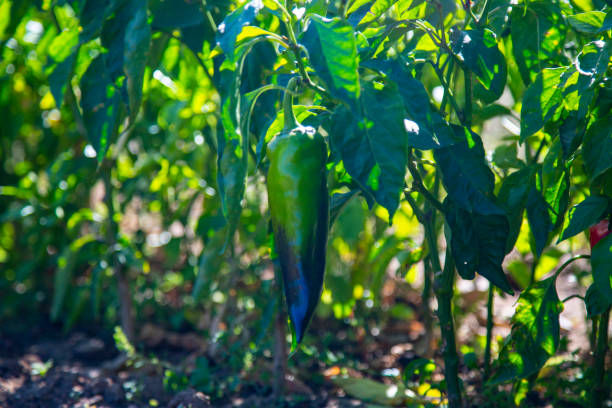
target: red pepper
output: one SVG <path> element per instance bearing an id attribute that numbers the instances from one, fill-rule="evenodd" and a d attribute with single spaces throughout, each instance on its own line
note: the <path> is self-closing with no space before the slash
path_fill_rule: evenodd
<path id="1" fill-rule="evenodd" d="M 594 225 L 589 228 L 590 241 L 591 249 L 602 239 L 612 232 L 609 228 L 609 220 L 603 220 L 598 223 Z"/>

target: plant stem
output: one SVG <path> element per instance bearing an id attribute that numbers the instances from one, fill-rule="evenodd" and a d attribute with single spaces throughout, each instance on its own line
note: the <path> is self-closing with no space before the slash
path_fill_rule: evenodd
<path id="1" fill-rule="evenodd" d="M 471 72 L 466 68 L 464 71 L 465 93 L 465 98 L 464 115 L 465 126 L 471 129 L 472 119 L 472 83 Z"/>
<path id="2" fill-rule="evenodd" d="M 443 74 L 438 66 L 431 61 L 427 60 L 425 62 L 430 64 L 434 70 L 444 89 L 446 94 L 448 94 L 448 98 L 459 119 L 462 124 L 466 125 L 464 117 L 464 112 L 460 109 L 458 104 L 451 90 L 450 85 L 446 81 Z"/>
<path id="3" fill-rule="evenodd" d="M 445 367 L 445 376 L 449 406 L 451 408 L 459 408 L 463 406 L 462 399 L 460 382 L 458 374 L 459 362 L 459 358 L 456 347 L 455 331 L 452 310 L 452 301 L 455 270 L 455 266 L 450 249 L 450 245 L 447 245 L 445 263 L 444 268 L 436 279 L 435 291 L 438 302 L 438 317 L 440 321 L 441 335 L 443 344 L 442 351 Z"/>
<path id="4" fill-rule="evenodd" d="M 448 56 L 448 67 L 446 79 L 446 83 L 450 83 L 452 74 L 453 74 L 454 68 L 454 59 L 452 56 Z M 445 88 L 444 94 L 441 103 L 440 108 L 440 112 L 446 116 L 445 114 L 446 106 L 449 96 L 449 90 Z"/>
<path id="5" fill-rule="evenodd" d="M 423 182 L 420 174 L 418 170 L 412 161 L 413 160 L 408 160 L 408 169 L 413 179 L 413 187 L 426 198 L 427 201 L 437 210 L 443 213 L 443 207 L 439 200 L 428 191 Z"/>
<path id="6" fill-rule="evenodd" d="M 485 382 L 490 377 L 491 365 L 491 352 L 492 332 L 494 324 L 493 320 L 494 294 L 494 286 L 491 284 L 489 284 L 489 289 L 487 307 L 487 314 L 486 337 L 486 341 L 484 355 L 484 376 Z"/>
<path id="7" fill-rule="evenodd" d="M 285 315 L 283 312 L 283 300 L 281 275 L 278 270 L 278 267 L 275 266 L 275 280 L 276 292 L 278 295 L 274 328 L 274 358 L 273 362 L 275 379 L 273 385 L 273 393 L 275 398 L 280 400 L 284 395 L 285 381 L 287 369 L 287 355 L 286 332 L 286 324 Z"/>
<path id="8" fill-rule="evenodd" d="M 591 408 L 600 408 L 604 406 L 604 402 L 608 395 L 609 390 L 605 385 L 605 363 L 608 346 L 608 333 L 610 314 L 610 307 L 608 310 L 602 314 L 600 318 L 598 331 L 596 351 L 594 358 L 594 376 L 593 391 L 591 403 Z"/>
<path id="9" fill-rule="evenodd" d="M 126 336 L 131 343 L 134 339 L 135 333 L 130 291 L 128 278 L 124 267 L 118 258 L 115 252 L 115 248 L 117 243 L 118 229 L 118 225 L 115 216 L 116 212 L 114 202 L 114 188 L 112 184 L 112 161 L 105 159 L 102 166 L 102 176 L 105 188 L 105 203 L 108 210 L 107 241 L 107 245 L 111 254 L 111 262 L 113 270 L 117 280 L 117 287 L 119 303 L 119 315 L 121 327 Z"/>

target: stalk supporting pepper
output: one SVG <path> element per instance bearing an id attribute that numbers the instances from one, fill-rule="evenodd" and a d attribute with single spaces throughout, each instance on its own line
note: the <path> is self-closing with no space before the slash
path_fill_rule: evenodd
<path id="1" fill-rule="evenodd" d="M 284 114 L 284 128 L 267 147 L 267 154 L 270 163 L 267 176 L 267 190 L 276 250 L 279 258 L 292 332 L 292 352 L 302 340 L 305 331 L 320 298 L 323 283 L 329 216 L 329 203 L 326 179 L 327 146 L 323 138 L 314 128 L 300 125 L 295 118 L 293 111 L 292 98 L 297 78 L 293 78 L 289 83 L 283 102 Z"/>

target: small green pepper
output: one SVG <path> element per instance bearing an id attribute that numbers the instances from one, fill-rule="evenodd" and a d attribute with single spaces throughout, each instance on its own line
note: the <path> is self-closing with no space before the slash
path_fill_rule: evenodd
<path id="1" fill-rule="evenodd" d="M 300 125 L 293 114 L 292 95 L 295 80 L 291 79 L 284 97 L 284 128 L 267 147 L 267 154 L 270 163 L 267 176 L 267 190 L 276 250 L 279 258 L 292 332 L 292 351 L 300 343 L 320 297 L 323 283 L 329 216 L 329 203 L 326 176 L 327 146 L 323 138 L 314 128 Z"/>

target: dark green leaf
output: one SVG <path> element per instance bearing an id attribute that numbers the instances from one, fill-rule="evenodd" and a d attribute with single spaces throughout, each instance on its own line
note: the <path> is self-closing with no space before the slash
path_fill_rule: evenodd
<path id="1" fill-rule="evenodd" d="M 106 18 L 112 16 L 121 5 L 125 3 L 126 0 L 111 0 L 107 1 L 99 0 L 86 0 L 81 12 L 80 23 L 82 29 L 79 34 L 79 43 L 84 44 L 90 41 L 99 35 Z"/>
<path id="2" fill-rule="evenodd" d="M 464 138 L 461 142 L 434 151 L 434 156 L 442 173 L 442 180 L 448 195 L 445 201 L 445 215 L 452 232 L 451 248 L 457 269 L 464 278 L 472 279 L 476 271 L 505 292 L 513 293 L 501 266 L 506 252 L 509 230 L 509 224 L 505 211 L 496 204 L 493 194 L 494 182 L 494 175 L 486 163 L 482 141 L 478 135 L 460 126 L 454 126 L 457 139 Z"/>
<path id="3" fill-rule="evenodd" d="M 149 52 L 151 39 L 151 29 L 148 22 L 147 11 L 147 3 L 140 0 L 132 0 L 139 4 L 134 7 L 132 16 L 126 27 L 125 35 L 124 56 L 124 70 L 127 80 L 127 88 L 129 103 L 130 121 L 133 122 L 140 108 L 142 97 L 142 92 L 145 68 Z"/>
<path id="4" fill-rule="evenodd" d="M 588 197 L 577 205 L 573 206 L 569 213 L 569 224 L 563 233 L 559 240 L 559 242 L 574 236 L 600 221 L 609 204 L 608 197 L 594 195 Z"/>
<path id="5" fill-rule="evenodd" d="M 592 86 L 596 79 L 605 73 L 608 68 L 608 66 L 610 55 L 610 48 L 608 44 L 600 39 L 587 44 L 583 48 L 577 59 L 576 68 L 580 75 L 590 77 L 591 81 L 588 82 L 588 87 Z"/>
<path id="6" fill-rule="evenodd" d="M 494 150 L 493 157 L 493 163 L 498 167 L 504 169 L 516 168 L 520 168 L 524 166 L 524 164 L 517 156 L 518 154 L 516 142 L 508 145 L 500 145 Z"/>
<path id="7" fill-rule="evenodd" d="M 218 27 L 217 42 L 220 47 L 230 60 L 234 59 L 235 46 L 237 37 L 241 33 L 244 26 L 251 25 L 255 18 L 264 6 L 261 0 L 252 0 L 229 14 Z"/>
<path id="8" fill-rule="evenodd" d="M 346 193 L 337 193 L 332 195 L 330 199 L 330 216 L 329 225 L 331 229 L 335 220 L 340 215 L 342 211 L 352 199 L 358 195 L 358 190 L 353 190 Z"/>
<path id="9" fill-rule="evenodd" d="M 476 95 L 486 103 L 492 103 L 500 97 L 505 87 L 507 75 L 507 69 L 504 57 L 498 48 L 496 39 L 494 33 L 488 29 L 480 30 L 468 30 L 464 31 L 455 29 L 450 32 L 450 45 L 453 52 L 477 78 L 478 83 L 474 91 Z"/>
<path id="10" fill-rule="evenodd" d="M 511 251 L 519 235 L 525 209 L 534 171 L 532 167 L 527 167 L 511 174 L 507 177 L 504 180 L 498 194 L 499 203 L 503 206 L 507 213 L 510 226 L 506 248 L 506 254 Z"/>
<path id="11" fill-rule="evenodd" d="M 582 141 L 586 128 L 586 121 L 579 119 L 577 113 L 573 112 L 561 123 L 559 130 L 560 141 L 563 151 L 563 158 L 566 160 L 574 153 Z"/>
<path id="12" fill-rule="evenodd" d="M 555 229 L 562 226 L 565 213 L 569 206 L 569 194 L 570 182 L 569 171 L 565 163 L 562 158 L 560 142 L 556 139 L 550 148 L 543 162 L 542 167 L 541 179 L 542 185 L 542 194 L 547 203 L 550 219 Z"/>
<path id="13" fill-rule="evenodd" d="M 494 186 L 494 175 L 486 163 L 483 145 L 479 136 L 463 127 L 454 125 L 453 128 L 457 139 L 462 141 L 450 146 L 441 148 L 434 151 L 434 156 L 442 172 L 442 179 L 448 194 L 457 205 L 469 212 L 474 212 L 482 214 L 504 214 L 497 206 L 491 204 L 490 196 L 492 197 Z"/>
<path id="14" fill-rule="evenodd" d="M 353 109 L 356 109 L 360 93 L 357 50 L 355 36 L 353 29 L 346 21 L 339 18 L 327 19 L 314 14 L 310 19 L 301 41 L 308 51 L 309 59 L 313 66 L 317 75 L 325 82 L 332 95 L 349 103 Z"/>
<path id="15" fill-rule="evenodd" d="M 103 60 L 104 56 L 100 55 L 92 61 L 82 78 L 80 86 L 82 93 L 81 105 L 83 112 L 83 119 L 87 132 L 88 137 L 97 154 L 98 162 L 102 162 L 105 155 L 111 142 L 111 137 L 118 123 L 120 100 L 117 89 L 115 87 L 105 68 L 105 64 Z"/>
<path id="16" fill-rule="evenodd" d="M 408 133 L 409 146 L 423 150 L 435 149 L 451 145 L 456 142 L 453 131 L 447 122 L 436 112 L 431 107 L 428 95 L 422 83 L 412 77 L 410 73 L 395 61 L 370 61 L 370 66 L 380 70 L 386 74 L 388 78 L 396 82 L 410 120 L 405 120 L 405 126 Z"/>
<path id="17" fill-rule="evenodd" d="M 182 28 L 201 24 L 205 21 L 200 2 L 189 0 L 150 0 L 150 9 L 153 16 L 152 26 L 162 28 Z"/>
<path id="18" fill-rule="evenodd" d="M 612 301 L 607 299 L 606 298 L 597 287 L 597 284 L 593 283 L 587 290 L 585 297 L 585 302 L 587 313 L 587 317 L 590 318 L 600 315 L 608 310 L 608 308 L 612 305 Z"/>
<path id="19" fill-rule="evenodd" d="M 400 93 L 404 102 L 404 106 L 410 119 L 405 120 L 405 127 L 408 133 L 409 146 L 423 150 L 429 150 L 451 145 L 456 142 L 452 128 L 438 113 L 431 108 L 428 95 L 422 83 L 415 79 L 406 68 L 396 61 L 388 60 L 371 60 L 364 63 L 365 67 L 380 71 L 397 84 Z"/>
<path id="20" fill-rule="evenodd" d="M 364 84 L 361 101 L 366 115 L 361 118 L 357 117 L 343 105 L 337 108 L 332 117 L 330 138 L 333 148 L 339 151 L 345 167 L 349 174 L 360 183 L 362 189 L 371 195 L 384 207 L 388 210 L 391 219 L 398 206 L 400 192 L 403 187 L 408 155 L 408 142 L 403 122 L 405 117 L 403 102 L 396 88 L 390 84 L 379 90 L 372 83 Z"/>
<path id="21" fill-rule="evenodd" d="M 587 171 L 591 180 L 592 180 L 612 167 L 612 126 L 610 126 L 612 120 L 612 116 L 608 115 L 601 118 L 594 122 L 587 130 L 584 140 L 582 152 L 583 160 Z"/>
<path id="22" fill-rule="evenodd" d="M 536 257 L 539 257 L 548 242 L 549 234 L 552 231 L 553 227 L 548 211 L 548 204 L 539 191 L 534 187 L 532 187 L 529 192 L 526 205 L 528 222 L 535 242 L 535 253 Z"/>
<path id="23" fill-rule="evenodd" d="M 565 68 L 548 68 L 543 70 L 536 76 L 535 80 L 527 89 L 524 94 L 521 112 L 521 127 L 520 138 L 521 142 L 541 129 L 553 116 L 557 111 L 562 101 L 562 88 L 561 84 L 562 78 Z"/>
<path id="24" fill-rule="evenodd" d="M 76 59 L 77 55 L 74 53 L 63 61 L 57 64 L 49 76 L 49 84 L 51 92 L 55 100 L 56 105 L 58 108 L 62 106 L 63 102 L 64 94 L 66 87 L 71 77 Z"/>
<path id="25" fill-rule="evenodd" d="M 591 255 L 591 262 L 594 284 L 596 285 L 597 291 L 601 294 L 608 304 L 612 304 L 612 233 L 603 238 L 592 248 Z"/>
<path id="26" fill-rule="evenodd" d="M 480 214 L 476 212 L 472 213 L 466 211 L 455 204 L 448 196 L 444 203 L 445 216 L 451 230 L 451 250 L 459 274 L 465 279 L 473 279 L 476 271 L 496 286 L 508 293 L 513 293 L 501 265 L 506 253 L 506 243 L 508 238 L 509 228 L 508 220 L 503 210 L 498 207 L 497 213 Z M 491 201 L 488 205 L 492 208 L 497 207 Z"/>

